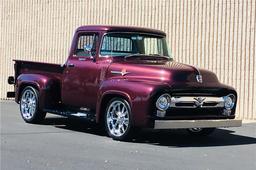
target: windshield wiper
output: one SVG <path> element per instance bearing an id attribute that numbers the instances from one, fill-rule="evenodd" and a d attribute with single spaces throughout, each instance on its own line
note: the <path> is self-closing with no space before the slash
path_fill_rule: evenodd
<path id="1" fill-rule="evenodd" d="M 125 59 L 129 58 L 134 57 L 146 56 L 146 54 L 134 53 L 136 54 L 131 54 L 124 57 Z"/>
<path id="2" fill-rule="evenodd" d="M 137 53 L 135 54 L 131 54 L 124 57 L 126 59 L 134 57 L 139 57 L 137 58 L 141 57 L 145 57 L 145 58 L 141 60 L 164 60 L 162 59 L 167 60 L 172 60 L 172 58 L 167 56 L 165 56 L 158 54 L 143 54 Z"/>
<path id="3" fill-rule="evenodd" d="M 172 59 L 170 57 L 161 55 L 159 54 L 149 54 L 149 56 L 154 56 L 158 58 L 163 58 L 168 60 Z"/>

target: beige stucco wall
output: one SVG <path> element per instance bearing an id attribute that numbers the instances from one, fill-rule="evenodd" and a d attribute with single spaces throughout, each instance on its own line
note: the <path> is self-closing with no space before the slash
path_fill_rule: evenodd
<path id="1" fill-rule="evenodd" d="M 69 47 L 75 28 L 81 25 L 92 24 L 131 25 L 142 26 L 160 29 L 167 33 L 169 43 L 176 60 L 214 71 L 218 76 L 221 82 L 234 86 L 237 90 L 239 95 L 239 99 L 237 112 L 239 117 L 246 119 L 256 119 L 256 71 L 255 67 L 256 61 L 256 29 L 256 0 L 0 0 L 1 22 L 0 39 L 1 71 L 0 75 L 1 89 L 0 97 L 5 98 L 7 90 L 13 89 L 6 82 L 7 76 L 13 74 L 13 66 L 12 59 L 20 59 L 60 63 L 64 62 L 68 53 Z"/>

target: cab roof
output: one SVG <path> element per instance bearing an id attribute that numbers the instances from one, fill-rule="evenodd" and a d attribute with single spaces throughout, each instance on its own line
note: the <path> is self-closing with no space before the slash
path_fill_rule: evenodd
<path id="1" fill-rule="evenodd" d="M 166 33 L 162 31 L 154 29 L 146 28 L 142 27 L 126 26 L 120 26 L 102 25 L 85 25 L 77 28 L 77 31 L 98 31 L 115 32 L 136 32 L 147 33 L 156 34 L 164 36 L 166 36 Z"/>

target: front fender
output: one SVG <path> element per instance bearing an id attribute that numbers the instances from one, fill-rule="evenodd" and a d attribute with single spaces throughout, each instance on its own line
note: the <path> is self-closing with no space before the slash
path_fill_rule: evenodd
<path id="1" fill-rule="evenodd" d="M 22 92 L 23 89 L 27 86 L 32 86 L 38 90 L 39 92 L 39 107 L 42 109 L 51 105 L 56 104 L 60 97 L 60 83 L 57 78 L 54 77 L 50 75 L 34 74 L 22 74 L 18 76 L 16 86 L 15 101 L 18 102 L 19 102 L 20 96 Z"/>
<path id="2" fill-rule="evenodd" d="M 101 85 L 99 89 L 96 111 L 96 118 L 97 122 L 99 122 L 102 110 L 105 110 L 105 108 L 100 108 L 105 106 L 101 103 L 105 102 L 103 101 L 106 95 L 116 95 L 121 96 L 126 99 L 129 103 L 131 107 L 132 116 L 133 122 L 134 125 L 138 127 L 144 127 L 148 126 L 150 114 L 151 113 L 152 103 L 153 96 L 159 91 L 170 88 L 168 84 L 162 82 L 146 81 L 131 80 L 123 79 L 111 79 L 104 81 Z"/>

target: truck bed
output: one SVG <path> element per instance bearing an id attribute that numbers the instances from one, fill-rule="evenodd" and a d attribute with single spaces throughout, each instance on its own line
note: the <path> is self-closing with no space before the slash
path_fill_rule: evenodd
<path id="1" fill-rule="evenodd" d="M 19 75 L 23 73 L 28 73 L 26 74 L 32 73 L 49 74 L 57 78 L 57 79 L 61 79 L 61 78 L 63 71 L 63 67 L 59 64 L 46 63 L 40 62 L 29 61 L 21 60 L 13 60 L 15 63 L 14 68 L 15 66 L 15 81 Z"/>

